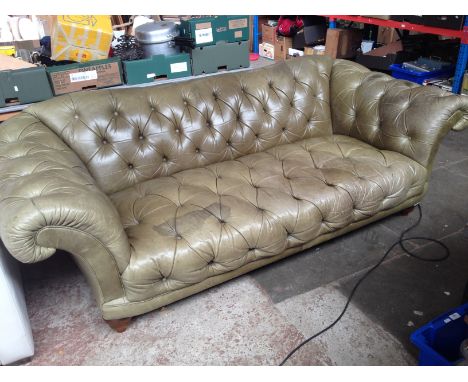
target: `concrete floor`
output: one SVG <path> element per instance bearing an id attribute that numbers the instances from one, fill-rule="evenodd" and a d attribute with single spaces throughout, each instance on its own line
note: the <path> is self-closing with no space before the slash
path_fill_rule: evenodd
<path id="1" fill-rule="evenodd" d="M 22 265 L 27 303 L 36 345 L 36 356 L 23 364 L 34 365 L 276 365 L 302 340 L 326 326 L 338 316 L 354 283 L 371 266 L 377 262 L 401 231 L 416 219 L 417 212 L 406 217 L 393 216 L 349 234 L 166 307 L 137 318 L 124 334 L 115 333 L 100 319 L 99 312 L 89 287 L 75 265 L 66 254 L 60 253 L 45 262 L 31 265 Z M 450 133 L 444 141 L 436 159 L 428 193 L 422 203 L 423 219 L 415 234 L 441 239 L 452 251 L 451 257 L 443 263 L 424 263 L 409 257 L 398 249 L 363 283 L 344 318 L 331 330 L 305 346 L 289 361 L 288 365 L 413 365 L 417 363 L 417 350 L 409 341 L 410 333 L 436 316 L 460 304 L 468 273 L 468 131 Z M 438 249 L 432 244 L 413 242 L 410 247 L 425 256 L 437 256 Z"/>

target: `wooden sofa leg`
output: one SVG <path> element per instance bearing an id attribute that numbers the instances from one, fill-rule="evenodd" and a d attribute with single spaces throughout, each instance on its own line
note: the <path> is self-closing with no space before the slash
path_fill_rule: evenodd
<path id="1" fill-rule="evenodd" d="M 127 318 L 110 320 L 105 320 L 110 327 L 114 330 L 119 333 L 121 333 L 125 331 L 130 323 L 132 318 L 131 317 Z"/>
<path id="2" fill-rule="evenodd" d="M 400 215 L 406 216 L 410 214 L 414 209 L 416 207 L 412 206 L 410 207 L 409 207 L 400 211 Z"/>

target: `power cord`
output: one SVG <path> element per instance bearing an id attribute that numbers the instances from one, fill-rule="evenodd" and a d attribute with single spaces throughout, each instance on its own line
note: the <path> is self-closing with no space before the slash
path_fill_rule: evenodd
<path id="1" fill-rule="evenodd" d="M 288 354 L 280 364 L 280 367 L 284 365 L 292 355 L 296 353 L 299 349 L 312 340 L 323 334 L 334 326 L 339 322 L 346 312 L 354 295 L 361 284 L 373 271 L 379 267 L 395 247 L 399 245 L 406 254 L 417 259 L 417 260 L 429 262 L 438 262 L 446 260 L 450 255 L 450 250 L 444 243 L 436 239 L 418 236 L 414 237 L 405 237 L 406 234 L 418 226 L 422 219 L 422 208 L 418 203 L 416 206 L 419 212 L 419 216 L 416 222 L 402 232 L 398 240 L 391 245 L 380 260 L 359 279 L 354 286 L 340 315 L 329 325 L 320 331 L 306 339 L 302 342 Z M 425 258 L 415 254 L 405 247 L 404 243 L 411 240 L 424 240 L 438 244 L 444 251 L 444 255 L 438 258 Z"/>

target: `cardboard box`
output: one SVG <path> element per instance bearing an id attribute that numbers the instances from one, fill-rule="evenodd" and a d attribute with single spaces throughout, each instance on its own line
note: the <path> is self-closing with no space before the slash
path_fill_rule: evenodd
<path id="1" fill-rule="evenodd" d="M 360 46 L 362 39 L 362 33 L 360 30 L 350 29 L 345 29 L 331 28 L 327 30 L 325 49 L 325 54 L 333 58 L 351 58 L 356 56 L 357 50 Z"/>
<path id="2" fill-rule="evenodd" d="M 120 58 L 109 58 L 111 59 L 93 61 L 86 63 L 56 66 L 47 68 L 50 82 L 55 95 L 57 95 L 95 88 L 97 89 L 120 85 L 123 83 L 122 78 L 122 71 Z"/>
<path id="3" fill-rule="evenodd" d="M 87 62 L 93 60 L 104 59 L 108 57 L 113 34 L 110 16 L 80 15 L 58 15 L 54 22 L 51 39 L 52 59 L 57 61 L 64 60 L 70 60 L 80 62 Z"/>
<path id="4" fill-rule="evenodd" d="M 262 42 L 264 43 L 259 44 L 259 55 L 266 58 L 273 60 L 274 60 L 274 45 L 271 45 L 273 44 L 266 42 Z"/>
<path id="5" fill-rule="evenodd" d="M 325 55 L 325 47 L 322 45 L 317 45 L 319 46 L 311 47 L 305 47 L 304 50 L 304 55 Z"/>
<path id="6" fill-rule="evenodd" d="M 400 39 L 399 38 L 399 37 L 396 29 L 394 28 L 379 26 L 378 31 L 377 39 L 377 43 L 379 43 L 385 45 L 392 43 Z"/>
<path id="7" fill-rule="evenodd" d="M 190 55 L 187 53 L 182 53 L 169 56 L 161 55 L 155 55 L 150 58 L 132 61 L 124 61 L 123 66 L 127 84 L 132 85 L 134 84 L 149 83 L 159 79 L 172 79 L 190 76 L 192 74 L 191 69 Z"/>
<path id="8" fill-rule="evenodd" d="M 261 28 L 262 34 L 262 42 L 265 43 L 273 44 L 274 46 L 276 34 L 276 27 L 270 26 L 266 24 L 262 24 Z"/>
<path id="9" fill-rule="evenodd" d="M 294 40 L 290 37 L 278 36 L 275 37 L 274 52 L 274 57 L 275 61 L 277 61 L 286 60 L 287 58 L 289 48 L 292 48 L 292 40 Z"/>

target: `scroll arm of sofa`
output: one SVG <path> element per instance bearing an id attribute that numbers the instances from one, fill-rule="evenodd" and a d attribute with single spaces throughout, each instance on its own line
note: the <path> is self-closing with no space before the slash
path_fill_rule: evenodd
<path id="1" fill-rule="evenodd" d="M 456 131 L 461 131 L 468 127 L 468 96 L 448 96 L 445 98 L 449 99 L 451 104 L 447 105 L 448 112 L 450 116 L 447 121 L 450 126 L 450 128 Z"/>
<path id="2" fill-rule="evenodd" d="M 33 116 L 24 112 L 0 126 L 0 237 L 11 254 L 20 261 L 26 263 L 37 262 L 46 259 L 55 253 L 56 249 L 63 249 L 96 265 L 112 264 L 121 273 L 127 267 L 130 257 L 130 247 L 117 210 L 110 200 L 96 185 L 93 178 L 76 154 L 52 131 Z M 103 257 L 103 252 L 106 258 L 92 259 L 93 255 Z"/>
<path id="3" fill-rule="evenodd" d="M 441 142 L 445 135 L 452 129 L 461 130 L 468 126 L 468 98 L 463 96 L 455 95 L 433 87 L 424 87 L 420 86 L 404 89 L 404 82 L 402 86 L 398 84 L 390 88 L 381 103 L 380 115 L 382 120 L 382 134 L 378 143 L 382 148 L 397 151 L 415 160 L 425 167 L 430 167 Z"/>

